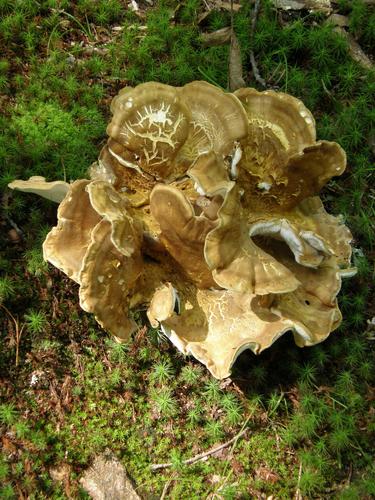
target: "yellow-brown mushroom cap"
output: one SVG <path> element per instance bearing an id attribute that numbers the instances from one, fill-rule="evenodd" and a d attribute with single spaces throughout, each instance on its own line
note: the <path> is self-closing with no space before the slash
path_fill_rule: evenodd
<path id="1" fill-rule="evenodd" d="M 149 320 L 151 325 L 155 328 L 159 325 L 159 323 L 169 318 L 173 313 L 175 309 L 177 300 L 177 294 L 174 288 L 171 283 L 166 283 L 157 289 L 154 294 L 151 300 L 149 307 L 147 311 L 147 316 Z"/>
<path id="2" fill-rule="evenodd" d="M 249 135 L 257 129 L 263 130 L 263 143 L 272 140 L 277 140 L 281 148 L 291 155 L 300 152 L 304 147 L 314 144 L 316 139 L 315 121 L 311 113 L 300 100 L 288 94 L 269 90 L 261 92 L 251 88 L 245 88 L 235 91 L 234 95 L 240 100 L 246 112 L 249 122 L 250 131 Z"/>
<path id="3" fill-rule="evenodd" d="M 86 189 L 89 194 L 91 204 L 98 214 L 111 223 L 111 241 L 120 252 L 129 257 L 140 248 L 142 239 L 141 235 L 142 231 L 140 222 L 137 219 L 135 222 L 128 212 L 129 205 L 125 196 L 121 196 L 111 185 L 103 181 L 94 181 L 87 185 Z"/>
<path id="4" fill-rule="evenodd" d="M 241 104 L 235 95 L 224 92 L 218 88 L 206 82 L 196 81 L 186 85 L 179 90 L 182 99 L 189 108 L 191 115 L 191 125 L 188 138 L 180 151 L 176 162 L 182 162 L 190 166 L 199 156 L 212 150 L 220 157 L 231 153 L 235 142 L 245 137 L 248 133 L 248 123 L 246 114 Z"/>
<path id="5" fill-rule="evenodd" d="M 282 293 L 293 290 L 299 285 L 298 281 L 287 268 L 254 244 L 249 235 L 248 228 L 240 207 L 240 195 L 234 182 L 229 182 L 228 191 L 220 208 L 217 215 L 217 224 L 207 235 L 205 239 L 204 254 L 208 266 L 212 271 L 212 275 L 217 285 L 226 289 L 244 293 L 246 292 L 262 295 L 270 293 Z"/>
<path id="6" fill-rule="evenodd" d="M 133 89 L 127 89 L 114 100 L 112 106 L 113 118 L 107 129 L 108 135 L 136 155 L 138 163 L 141 169 L 158 179 L 168 178 L 173 172 L 173 166 L 172 161 L 188 136 L 191 116 L 188 106 L 181 100 L 177 88 L 154 82 L 139 85 Z"/>

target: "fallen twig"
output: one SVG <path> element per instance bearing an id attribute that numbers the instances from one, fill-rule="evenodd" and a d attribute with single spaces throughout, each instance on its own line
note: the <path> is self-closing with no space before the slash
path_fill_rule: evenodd
<path id="1" fill-rule="evenodd" d="M 264 87 L 268 86 L 267 85 L 264 79 L 260 75 L 255 58 L 253 48 L 250 51 L 250 58 L 253 74 L 255 79 L 258 83 Z M 260 0 L 256 0 L 252 14 L 251 25 L 251 30 L 250 35 L 251 43 L 253 42 L 256 24 L 260 6 Z"/>
<path id="2" fill-rule="evenodd" d="M 2 304 L 0 304 L 0 307 L 2 307 L 13 322 L 15 326 L 15 335 L 16 349 L 16 353 L 15 366 L 17 367 L 19 363 L 19 346 L 23 330 L 25 326 L 24 324 L 23 324 L 20 329 L 18 321 L 6 307 Z"/>
<path id="3" fill-rule="evenodd" d="M 243 424 L 240 431 L 237 435 L 233 440 L 233 445 L 229 453 L 229 455 L 224 467 L 223 473 L 222 475 L 224 478 L 220 485 L 216 491 L 218 492 L 223 489 L 225 485 L 228 481 L 230 476 L 233 472 L 233 471 L 232 467 L 229 471 L 227 475 L 226 472 L 229 465 L 229 460 L 233 457 L 233 453 L 236 446 L 239 438 L 242 434 L 246 432 L 247 428 L 246 427 L 252 415 L 250 414 L 247 418 L 245 422 Z"/>
<path id="4" fill-rule="evenodd" d="M 170 485 L 174 479 L 174 476 L 173 476 L 165 483 L 160 499 L 158 500 L 163 500 L 165 499 Z"/>
<path id="5" fill-rule="evenodd" d="M 294 498 L 294 500 L 301 500 L 302 498 L 302 496 L 300 492 L 300 485 L 302 474 L 302 462 L 300 462 L 300 464 L 298 476 L 297 486 Z"/>
<path id="6" fill-rule="evenodd" d="M 182 461 L 183 465 L 189 465 L 205 458 L 225 448 L 234 443 L 247 432 L 248 428 L 241 430 L 237 435 L 225 443 L 221 445 L 206 452 L 201 453 L 189 459 Z M 172 467 L 173 463 L 169 462 L 170 463 L 152 464 L 150 469 L 154 471 L 160 469 Z"/>
<path id="7" fill-rule="evenodd" d="M 16 232 L 21 239 L 25 238 L 24 237 L 24 233 L 23 232 L 19 227 L 9 216 L 10 215 L 6 215 L 5 217 L 8 222 Z"/>

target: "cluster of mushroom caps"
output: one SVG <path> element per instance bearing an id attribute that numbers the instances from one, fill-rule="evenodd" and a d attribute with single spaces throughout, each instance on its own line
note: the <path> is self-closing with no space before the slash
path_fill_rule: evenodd
<path id="1" fill-rule="evenodd" d="M 206 366 L 217 379 L 228 377 L 235 359 L 245 348 L 259 354 L 287 331 L 292 331 L 297 346 L 309 346 L 321 342 L 340 324 L 341 317 L 336 298 L 341 286 L 341 278 L 356 273 L 350 265 L 351 235 L 341 220 L 328 214 L 317 194 L 331 178 L 342 174 L 346 165 L 346 155 L 337 143 L 316 140 L 314 118 L 301 101 L 287 94 L 244 88 L 230 94 L 205 82 L 196 81 L 179 88 L 152 82 L 122 89 L 111 104 L 112 120 L 107 129 L 109 139 L 90 171 L 90 179 L 78 180 L 69 184 L 61 181 L 47 182 L 41 176 L 14 182 L 9 187 L 36 193 L 58 202 L 58 223 L 47 236 L 43 246 L 45 258 L 79 284 L 80 305 L 84 310 L 93 313 L 100 325 L 121 341 L 127 342 L 137 327 L 131 312 L 145 307 L 152 327 L 160 327 L 182 353 L 192 355 Z"/>

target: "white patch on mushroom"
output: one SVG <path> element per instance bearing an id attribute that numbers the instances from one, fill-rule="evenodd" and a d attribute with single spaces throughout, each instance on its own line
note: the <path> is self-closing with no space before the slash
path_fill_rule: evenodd
<path id="1" fill-rule="evenodd" d="M 94 180 L 102 180 L 111 184 L 114 184 L 116 180 L 116 177 L 112 170 L 112 169 L 107 166 L 99 159 L 96 163 L 92 164 L 89 171 L 90 173 L 90 178 Z"/>
<path id="2" fill-rule="evenodd" d="M 113 157 L 122 165 L 126 167 L 134 169 L 139 173 L 142 175 L 143 175 L 143 173 L 139 166 L 123 159 L 120 155 L 118 155 L 112 151 L 110 147 L 108 147 L 108 150 Z"/>
<path id="3" fill-rule="evenodd" d="M 196 182 L 194 184 L 194 188 L 201 196 L 205 196 L 206 193 L 200 185 Z"/>
<path id="4" fill-rule="evenodd" d="M 100 282 L 98 283 L 103 283 L 104 280 L 104 276 L 100 275 L 97 277 L 97 280 Z"/>
<path id="5" fill-rule="evenodd" d="M 261 235 L 279 235 L 288 245 L 291 250 L 295 256 L 297 262 L 299 262 L 299 259 L 303 252 L 303 246 L 301 241 L 292 229 L 289 223 L 284 219 L 280 219 L 282 220 L 277 220 L 265 222 L 259 222 L 250 227 L 249 234 L 250 236 Z"/>
<path id="6" fill-rule="evenodd" d="M 232 157 L 230 169 L 230 176 L 232 180 L 236 179 L 238 175 L 237 165 L 241 159 L 242 155 L 242 150 L 239 143 L 237 143 L 236 146 L 234 153 Z"/>
<path id="7" fill-rule="evenodd" d="M 181 309 L 181 302 L 178 294 L 177 291 L 174 287 L 172 287 L 173 295 L 173 303 L 174 305 L 173 310 L 178 314 L 180 313 Z"/>
<path id="8" fill-rule="evenodd" d="M 160 123 L 164 124 L 167 120 L 167 112 L 161 109 L 156 112 L 152 113 L 151 118 L 154 123 Z"/>
<path id="9" fill-rule="evenodd" d="M 300 231 L 300 235 L 310 246 L 319 251 L 328 254 L 332 254 L 334 253 L 332 249 L 328 248 L 324 240 L 320 237 L 311 231 Z"/>
<path id="10" fill-rule="evenodd" d="M 313 341 L 307 330 L 308 329 L 305 329 L 300 325 L 296 322 L 293 324 L 293 328 L 298 336 L 299 336 L 306 342 L 309 342 L 304 345 L 309 345 L 308 343 L 312 343 Z M 273 308 L 271 308 L 271 311 L 274 312 Z"/>
<path id="11" fill-rule="evenodd" d="M 184 342 L 180 339 L 180 338 L 173 330 L 162 324 L 161 323 L 160 327 L 162 331 L 177 348 L 180 352 L 186 355 L 188 353 L 186 350 Z"/>
<path id="12" fill-rule="evenodd" d="M 272 187 L 272 183 L 264 182 L 259 182 L 257 185 L 257 187 L 263 191 L 264 191 L 268 192 L 271 188 Z"/>

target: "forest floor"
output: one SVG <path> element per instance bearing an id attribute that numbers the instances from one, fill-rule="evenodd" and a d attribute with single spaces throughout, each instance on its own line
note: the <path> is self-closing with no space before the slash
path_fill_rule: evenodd
<path id="1" fill-rule="evenodd" d="M 321 195 L 330 214 L 341 214 L 353 234 L 353 261 L 358 270 L 357 276 L 344 282 L 339 298 L 344 323 L 323 344 L 300 350 L 289 333 L 258 357 L 247 351 L 237 360 L 231 378 L 219 383 L 198 362 L 182 357 L 158 331 L 147 327 L 142 311 L 136 315 L 140 328 L 131 344 L 118 345 L 79 307 L 78 286 L 42 259 L 41 243 L 56 220 L 56 206 L 51 202 L 6 189 L 11 180 L 41 174 L 49 180 L 82 178 L 105 142 L 110 100 L 122 87 L 152 80 L 179 86 L 202 78 L 225 89 L 228 85 L 229 44 L 209 45 L 202 35 L 230 26 L 230 2 L 187 0 L 130 2 L 119 0 L 0 0 L 0 187 L 2 191 L 0 225 L 0 499 L 88 498 L 78 480 L 96 456 L 108 449 L 123 463 L 141 498 L 231 498 L 290 499 L 315 498 L 368 499 L 375 497 L 374 443 L 375 439 L 375 310 L 372 292 L 374 274 L 375 212 L 374 168 L 375 130 L 373 49 L 375 45 L 375 10 L 372 2 L 342 0 L 332 3 L 334 13 L 345 17 L 327 20 L 329 12 L 275 9 L 274 2 L 262 0 L 256 27 L 252 33 L 253 1 L 234 2 L 234 27 L 242 52 L 243 73 L 246 85 L 262 89 L 251 70 L 250 51 L 254 53 L 260 74 L 267 86 L 300 97 L 316 117 L 318 138 L 336 141 L 348 152 L 348 168 L 344 175 L 330 182 Z M 370 64 L 353 60 L 346 37 L 336 31 L 338 21 L 369 57 Z M 229 446 L 189 466 L 183 461 L 231 440 L 246 428 L 246 432 Z M 171 462 L 170 468 L 151 470 L 151 464 Z"/>

